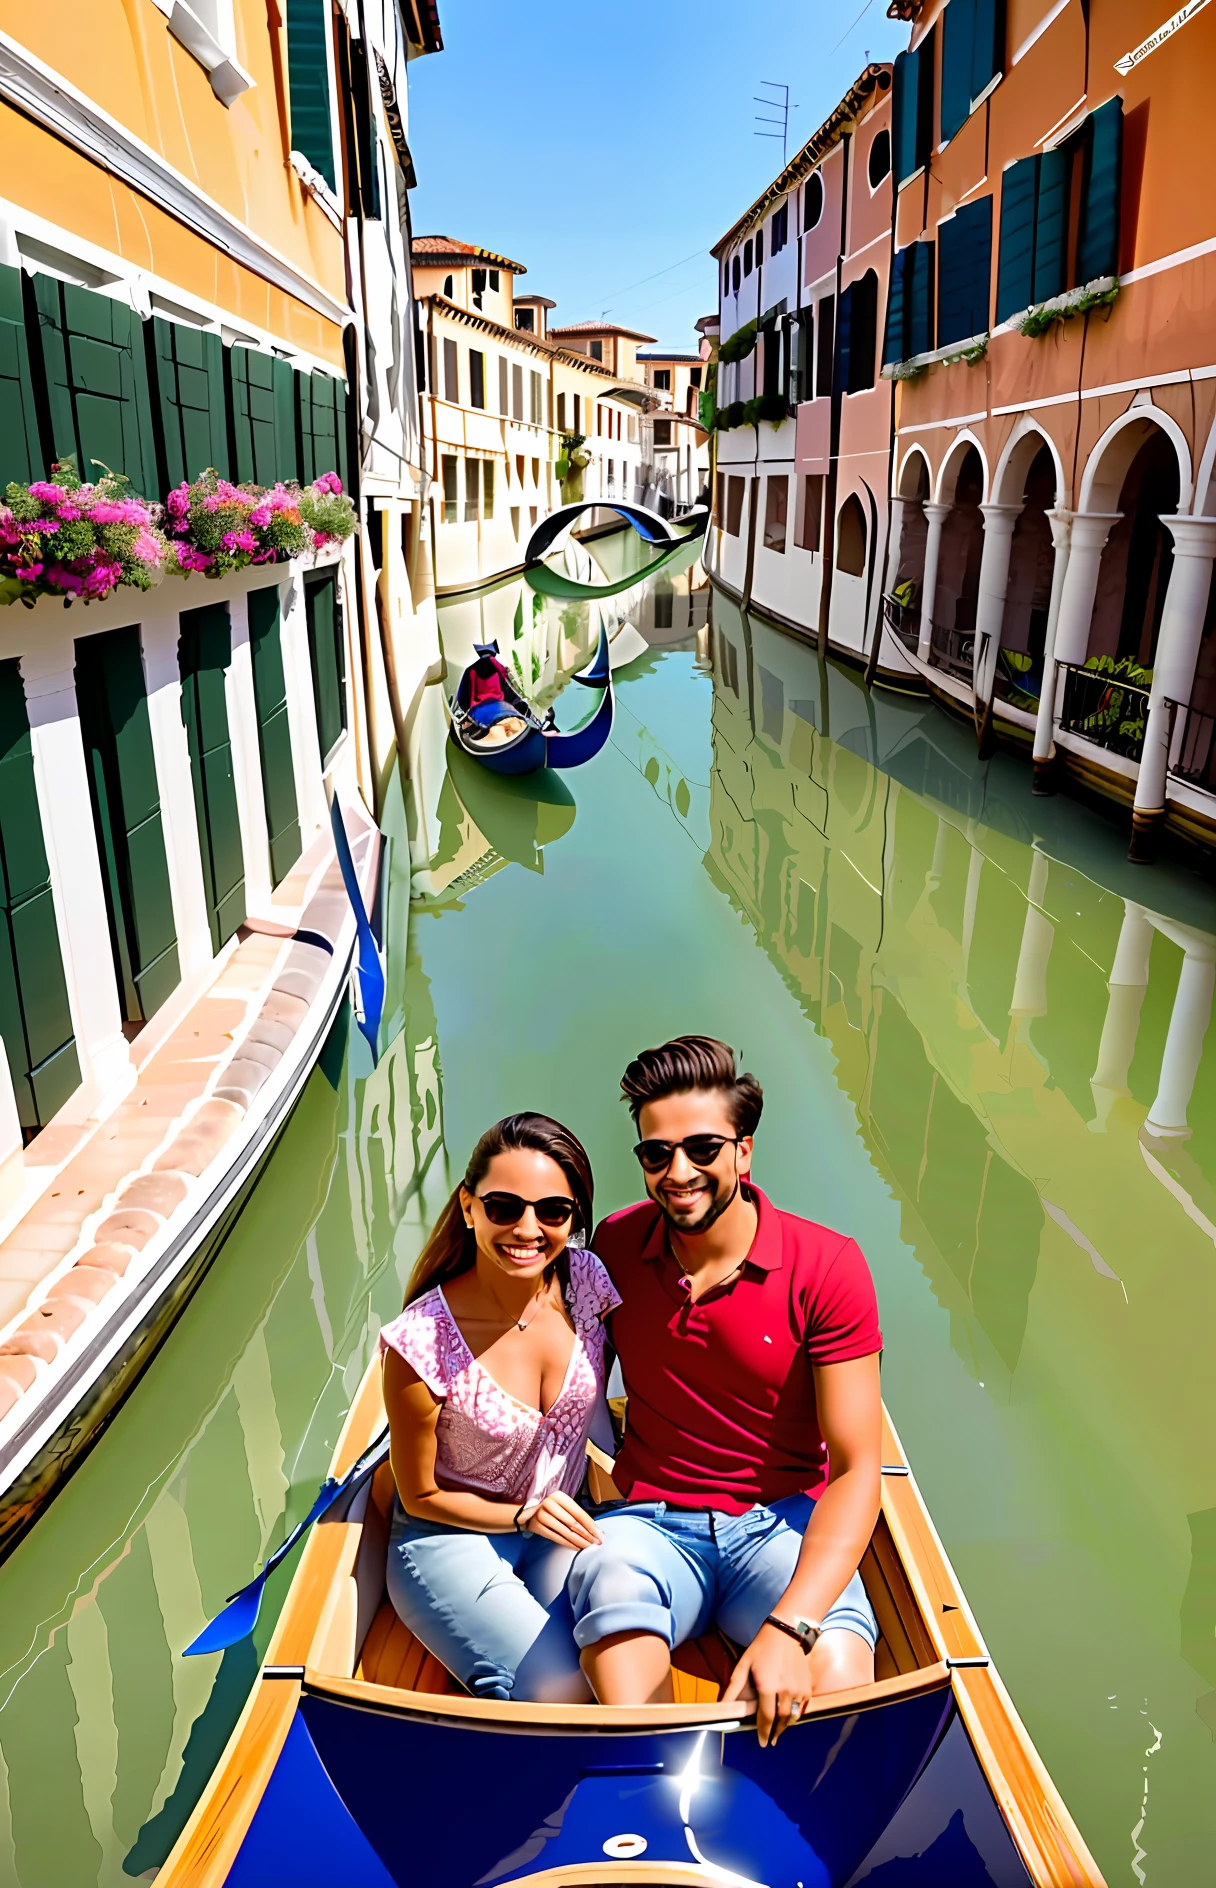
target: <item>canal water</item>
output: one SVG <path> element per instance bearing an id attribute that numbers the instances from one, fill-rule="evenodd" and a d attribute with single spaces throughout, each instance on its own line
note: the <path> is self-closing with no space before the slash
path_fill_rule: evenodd
<path id="1" fill-rule="evenodd" d="M 1216 1030 L 1205 1041 L 1216 963 L 1216 901 L 1209 886 L 1171 866 L 1129 867 L 1117 831 L 1070 799 L 1032 800 L 1027 769 L 1002 756 L 979 765 L 970 733 L 918 700 L 862 690 L 857 677 L 714 594 L 688 555 L 602 604 L 581 598 L 578 580 L 636 572 L 640 549 L 615 539 L 572 556 L 551 596 L 515 583 L 443 605 L 444 648 L 453 674 L 488 635 L 564 726 L 585 706 L 562 683 L 591 654 L 601 620 L 612 635 L 619 705 L 610 747 L 583 772 L 508 786 L 452 760 L 434 690 L 417 780 L 387 811 L 389 990 L 380 1066 L 342 1022 L 248 1205 L 194 1301 L 97 1448 L 0 1574 L 0 1885 L 99 1888 L 154 1876 L 214 1764 L 251 1682 L 287 1577 L 274 1579 L 255 1644 L 185 1662 L 179 1651 L 310 1503 L 346 1409 L 431 1219 L 480 1130 L 504 1111 L 537 1107 L 569 1121 L 593 1153 L 601 1211 L 638 1194 L 617 1079 L 632 1050 L 682 1030 L 715 1032 L 736 1044 L 767 1090 L 756 1174 L 781 1204 L 856 1235 L 875 1270 L 885 1335 L 884 1396 L 1004 1679 L 1111 1883 L 1187 1888 L 1209 1877 L 1216 1834 Z"/>

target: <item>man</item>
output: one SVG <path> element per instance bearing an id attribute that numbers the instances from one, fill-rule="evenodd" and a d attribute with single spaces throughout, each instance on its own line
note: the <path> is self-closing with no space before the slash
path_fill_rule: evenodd
<path id="1" fill-rule="evenodd" d="M 569 1582 L 583 1667 L 601 1703 L 636 1704 L 671 1700 L 671 1649 L 716 1624 L 744 1649 L 723 1698 L 755 1697 L 762 1746 L 802 1713 L 811 1694 L 870 1683 L 877 1626 L 857 1570 L 879 1512 L 881 1463 L 880 1334 L 872 1279 L 855 1242 L 775 1208 L 748 1177 L 764 1096 L 753 1075 L 739 1074 L 732 1050 L 712 1038 L 688 1036 L 644 1052 L 629 1065 L 621 1084 L 640 1138 L 636 1148 L 649 1198 L 602 1221 L 592 1241 L 623 1300 L 610 1325 L 628 1395 L 627 1433 L 613 1476 L 625 1502 L 597 1516 L 603 1543 L 578 1555 Z"/>

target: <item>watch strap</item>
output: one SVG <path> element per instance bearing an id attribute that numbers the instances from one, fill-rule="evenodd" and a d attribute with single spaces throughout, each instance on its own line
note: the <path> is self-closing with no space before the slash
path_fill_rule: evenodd
<path id="1" fill-rule="evenodd" d="M 797 1627 L 770 1612 L 763 1623 L 773 1626 L 795 1640 L 806 1654 L 811 1650 L 818 1633 L 811 1635 L 806 1634 Z M 807 1641 L 810 1636 L 810 1645 Z"/>

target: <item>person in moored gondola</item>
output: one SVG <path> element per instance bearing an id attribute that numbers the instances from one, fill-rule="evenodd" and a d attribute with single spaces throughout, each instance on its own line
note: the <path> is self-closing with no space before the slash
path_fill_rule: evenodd
<path id="1" fill-rule="evenodd" d="M 639 1054 L 620 1084 L 640 1139 L 636 1147 L 648 1198 L 602 1221 L 592 1240 L 622 1301 L 608 1323 L 627 1391 L 627 1429 L 612 1478 L 624 1501 L 594 1511 L 603 1540 L 581 1551 L 571 1570 L 570 1591 L 583 1666 L 601 1703 L 633 1706 L 672 1699 L 671 1650 L 715 1625 L 742 1650 L 723 1698 L 756 1698 L 759 1741 L 778 1736 L 814 1694 L 872 1683 L 878 1628 L 858 1570 L 879 1514 L 881 1464 L 880 1331 L 873 1283 L 862 1253 L 851 1239 L 776 1208 L 750 1179 L 754 1135 L 764 1102 L 760 1086 L 721 1041 L 691 1035 Z"/>
<path id="2" fill-rule="evenodd" d="M 565 1580 L 577 1549 L 599 1544 L 599 1528 L 574 1498 L 584 1479 L 587 1436 L 612 1449 L 605 1399 L 605 1316 L 619 1301 L 602 1263 L 578 1242 L 592 1222 L 593 1180 L 587 1154 L 571 1132 L 546 1116 L 522 1114 L 503 1119 L 483 1135 L 415 1267 L 402 1314 L 382 1329 L 380 1341 L 392 1468 L 397 1490 L 388 1556 L 387 1587 L 395 1609 L 413 1633 L 475 1697 L 588 1703 L 592 1696 L 575 1647 Z"/>
<path id="3" fill-rule="evenodd" d="M 467 698 L 463 704 L 467 712 L 467 731 L 470 738 L 489 747 L 505 744 L 523 732 L 527 724 L 518 711 L 514 689 L 507 670 L 494 653 L 495 645 L 476 645 L 478 658 L 466 671 Z"/>

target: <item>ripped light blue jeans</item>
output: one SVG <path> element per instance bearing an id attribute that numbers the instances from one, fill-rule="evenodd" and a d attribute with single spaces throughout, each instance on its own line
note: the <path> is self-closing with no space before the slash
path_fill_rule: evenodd
<path id="1" fill-rule="evenodd" d="M 528 1533 L 486 1534 L 411 1518 L 395 1504 L 387 1561 L 387 1591 L 397 1614 L 423 1644 L 475 1696 L 492 1699 L 549 1702 L 589 1702 L 591 1693 L 579 1665 L 566 1584 L 574 1553 Z"/>

